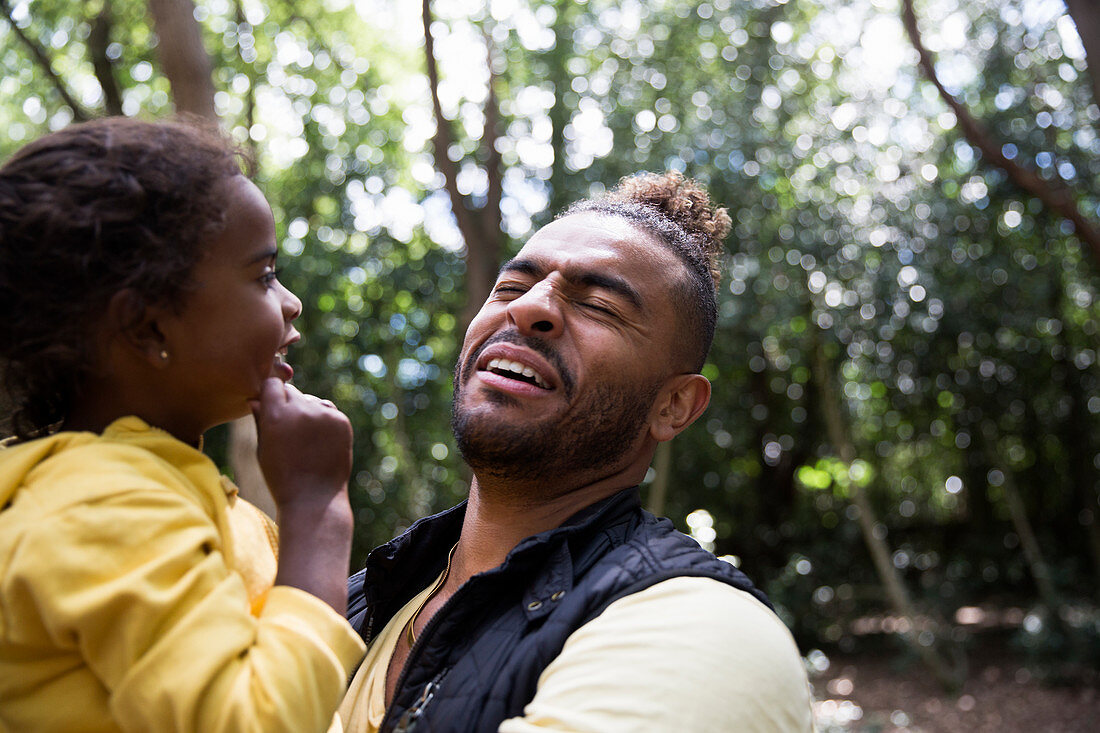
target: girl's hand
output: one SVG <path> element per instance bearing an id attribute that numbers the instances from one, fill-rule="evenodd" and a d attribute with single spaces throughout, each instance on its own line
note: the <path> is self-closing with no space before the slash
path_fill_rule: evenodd
<path id="1" fill-rule="evenodd" d="M 257 427 L 259 463 L 276 504 L 281 509 L 287 505 L 303 501 L 329 501 L 336 492 L 345 491 L 351 468 L 352 454 L 352 430 L 348 418 L 329 401 L 303 393 L 294 386 L 270 377 L 264 383 L 259 400 L 250 403 Z"/>
<path id="2" fill-rule="evenodd" d="M 260 398 L 251 405 L 257 425 L 259 462 L 278 509 L 279 559 L 275 584 L 297 587 L 322 599 L 342 616 L 346 607 L 346 587 L 353 527 L 353 519 L 347 493 L 347 484 L 351 467 L 352 430 L 348 419 L 330 402 L 306 394 L 276 378 L 265 380 Z"/>

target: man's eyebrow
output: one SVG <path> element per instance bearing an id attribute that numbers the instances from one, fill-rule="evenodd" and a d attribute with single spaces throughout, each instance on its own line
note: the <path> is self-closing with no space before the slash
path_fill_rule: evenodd
<path id="1" fill-rule="evenodd" d="M 586 287 L 592 287 L 607 290 L 617 294 L 624 298 L 637 310 L 641 311 L 645 310 L 643 306 L 641 297 L 637 290 L 625 280 L 616 276 L 594 272 L 583 272 L 573 276 L 566 275 L 567 279 Z"/>
<path id="2" fill-rule="evenodd" d="M 537 265 L 534 261 L 529 259 L 516 257 L 508 260 L 502 265 L 498 273 L 498 277 L 506 272 L 510 272 L 531 275 L 539 275 L 543 273 L 543 269 Z"/>
<path id="3" fill-rule="evenodd" d="M 613 275 L 592 271 L 574 272 L 568 271 L 562 273 L 566 280 L 576 285 L 588 288 L 597 288 L 607 290 L 624 298 L 636 309 L 640 311 L 645 310 L 640 293 L 624 279 Z M 498 276 L 508 272 L 537 276 L 544 275 L 544 268 L 534 261 L 526 258 L 514 258 L 505 262 L 500 269 Z"/>

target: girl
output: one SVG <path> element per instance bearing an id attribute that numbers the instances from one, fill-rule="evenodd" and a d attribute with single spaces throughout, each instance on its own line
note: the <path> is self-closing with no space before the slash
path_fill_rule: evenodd
<path id="1" fill-rule="evenodd" d="M 0 364 L 14 438 L 0 452 L 0 730 L 131 731 L 309 731 L 340 724 L 333 717 L 348 675 L 364 650 L 343 616 L 352 522 L 346 489 L 350 466 L 351 428 L 339 410 L 284 383 L 294 374 L 282 358 L 299 336 L 292 324 L 302 304 L 276 280 L 273 214 L 258 188 L 241 174 L 239 157 L 217 133 L 188 122 L 151 123 L 115 118 L 72 126 L 25 146 L 0 169 Z M 258 424 L 260 462 L 279 511 L 280 537 L 269 519 L 242 499 L 199 449 L 204 431 L 252 412 Z"/>

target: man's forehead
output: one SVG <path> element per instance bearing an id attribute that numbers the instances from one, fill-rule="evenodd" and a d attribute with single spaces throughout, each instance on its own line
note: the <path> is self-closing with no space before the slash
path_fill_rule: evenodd
<path id="1" fill-rule="evenodd" d="M 581 212 L 553 221 L 536 232 L 520 250 L 516 259 L 542 259 L 567 260 L 575 257 L 592 261 L 606 260 L 605 266 L 618 266 L 626 268 L 650 263 L 663 265 L 676 258 L 650 234 L 623 218 L 595 212 Z"/>
<path id="2" fill-rule="evenodd" d="M 597 241 L 615 241 L 620 240 L 629 241 L 647 239 L 649 235 L 631 222 L 621 217 L 599 212 L 581 212 L 559 218 L 540 228 L 531 238 L 529 242 L 542 239 L 575 238 L 580 236 Z"/>

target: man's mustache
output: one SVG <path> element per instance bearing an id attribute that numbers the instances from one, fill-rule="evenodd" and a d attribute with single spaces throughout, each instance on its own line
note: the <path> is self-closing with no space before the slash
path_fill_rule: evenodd
<path id="1" fill-rule="evenodd" d="M 509 343 L 529 348 L 544 357 L 553 367 L 557 372 L 562 382 L 564 394 L 567 399 L 572 397 L 575 381 L 572 375 L 554 348 L 546 341 L 537 337 L 524 337 L 514 328 L 495 334 L 469 355 L 463 364 L 460 376 L 461 383 L 464 383 L 473 369 L 481 353 L 490 346 L 499 343 Z"/>

